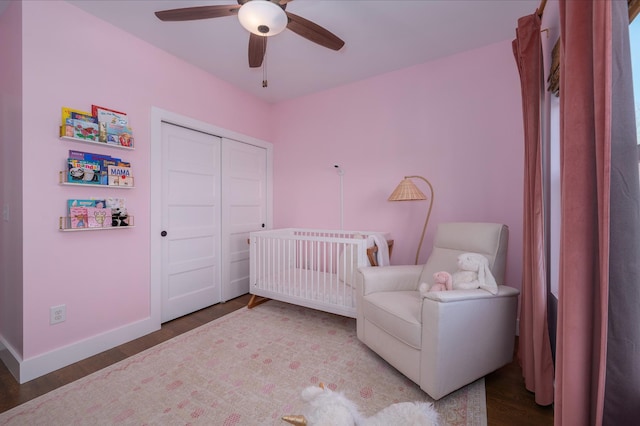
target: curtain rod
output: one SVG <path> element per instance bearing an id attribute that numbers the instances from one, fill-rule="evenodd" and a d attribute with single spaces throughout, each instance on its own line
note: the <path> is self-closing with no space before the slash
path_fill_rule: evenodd
<path id="1" fill-rule="evenodd" d="M 539 18 L 542 18 L 543 14 L 547 1 L 548 0 L 541 0 L 539 7 L 536 10 L 536 12 Z"/>

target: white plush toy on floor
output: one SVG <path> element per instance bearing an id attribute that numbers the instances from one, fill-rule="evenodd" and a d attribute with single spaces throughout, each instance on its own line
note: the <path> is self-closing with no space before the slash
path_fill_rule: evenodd
<path id="1" fill-rule="evenodd" d="M 419 402 L 405 402 L 393 404 L 380 411 L 373 416 L 368 418 L 363 417 L 356 405 L 341 393 L 326 389 L 322 384 L 318 387 L 314 386 L 303 389 L 302 398 L 309 403 L 309 408 L 304 415 L 297 415 L 283 416 L 283 420 L 294 425 L 321 426 L 387 426 L 392 425 L 415 426 L 438 426 L 438 416 L 431 403 Z"/>

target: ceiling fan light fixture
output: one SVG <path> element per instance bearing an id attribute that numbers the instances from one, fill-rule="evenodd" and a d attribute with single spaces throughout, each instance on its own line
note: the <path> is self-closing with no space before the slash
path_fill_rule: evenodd
<path id="1" fill-rule="evenodd" d="M 241 6 L 238 12 L 238 18 L 242 26 L 251 33 L 262 36 L 270 36 L 275 35 L 281 32 L 286 28 L 288 21 L 285 11 L 278 5 L 268 0 L 251 0 Z"/>

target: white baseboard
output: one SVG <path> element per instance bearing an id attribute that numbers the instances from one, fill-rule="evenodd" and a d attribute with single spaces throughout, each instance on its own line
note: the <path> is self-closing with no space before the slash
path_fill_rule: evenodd
<path id="1" fill-rule="evenodd" d="M 0 351 L 0 358 L 20 384 L 24 383 L 59 369 L 140 337 L 160 329 L 160 325 L 150 317 L 145 319 L 89 338 L 22 361 L 15 351 L 10 350 Z"/>

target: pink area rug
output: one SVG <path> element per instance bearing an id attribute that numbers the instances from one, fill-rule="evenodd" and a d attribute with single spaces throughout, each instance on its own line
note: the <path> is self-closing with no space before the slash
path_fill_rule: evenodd
<path id="1" fill-rule="evenodd" d="M 306 405 L 299 395 L 305 387 L 322 382 L 331 389 L 340 391 L 357 404 L 364 415 L 370 416 L 392 403 L 407 401 L 432 401 L 427 395 L 356 339 L 355 320 L 274 301 L 270 301 L 253 309 L 241 309 L 1 414 L 0 425 L 187 425 L 191 424 L 224 425 L 287 425 L 280 416 L 300 413 Z M 486 406 L 484 380 L 480 380 L 436 402 L 434 406 L 439 414 L 442 425 L 486 425 Z"/>

